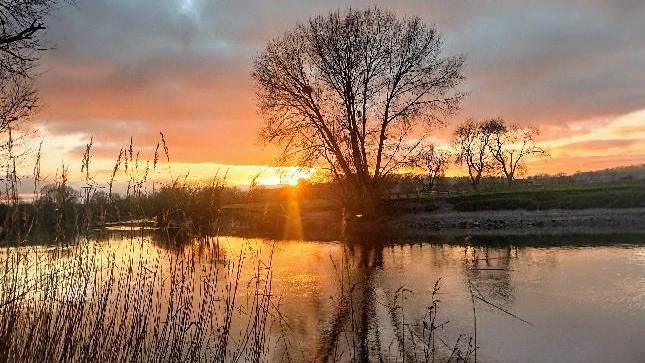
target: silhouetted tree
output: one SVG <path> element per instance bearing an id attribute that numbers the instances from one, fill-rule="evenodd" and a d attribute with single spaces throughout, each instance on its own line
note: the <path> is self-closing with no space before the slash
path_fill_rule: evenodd
<path id="1" fill-rule="evenodd" d="M 491 135 L 489 129 L 483 127 L 483 123 L 479 123 L 469 119 L 463 123 L 455 130 L 453 140 L 453 146 L 455 150 L 457 163 L 461 164 L 466 166 L 471 184 L 474 189 L 478 189 L 482 176 L 493 169 L 494 165 L 494 161 L 491 155 L 490 150 Z"/>
<path id="2" fill-rule="evenodd" d="M 415 157 L 414 162 L 415 166 L 423 168 L 425 172 L 427 181 L 426 185 L 428 189 L 432 190 L 438 178 L 443 176 L 450 162 L 452 155 L 449 151 L 436 148 L 434 145 L 426 147 Z"/>
<path id="3" fill-rule="evenodd" d="M 58 238 L 69 237 L 71 231 L 76 229 L 78 225 L 80 193 L 67 184 L 65 178 L 63 181 L 44 186 L 41 191 L 38 199 L 35 200 L 33 205 L 38 211 L 38 222 L 42 227 L 53 230 Z"/>
<path id="4" fill-rule="evenodd" d="M 26 77 L 31 76 L 31 72 L 38 59 L 38 53 L 46 49 L 40 36 L 45 28 L 45 17 L 62 1 L 58 0 L 3 0 L 0 6 L 0 79 L 5 80 L 14 75 L 20 75 Z"/>
<path id="5" fill-rule="evenodd" d="M 419 143 L 417 131 L 458 108 L 462 95 L 453 91 L 462 79 L 463 56 L 446 57 L 441 55 L 442 41 L 436 29 L 423 23 L 419 17 L 397 18 L 392 12 L 374 9 L 337 11 L 325 16 L 317 16 L 270 42 L 262 53 L 255 59 L 252 75 L 256 85 L 260 108 L 265 118 L 262 139 L 268 143 L 277 143 L 283 147 L 282 161 L 290 161 L 309 166 L 324 166 L 336 179 L 349 187 L 351 198 L 346 204 L 358 213 L 369 214 L 376 212 L 381 184 L 385 176 L 408 162 Z"/>
<path id="6" fill-rule="evenodd" d="M 4 133 L 11 127 L 18 122 L 27 120 L 31 115 L 38 102 L 38 97 L 37 93 L 33 87 L 31 79 L 24 78 L 19 76 L 13 76 L 9 79 L 0 81 L 0 134 Z"/>
<path id="7" fill-rule="evenodd" d="M 33 85 L 34 70 L 39 58 L 39 54 L 46 49 L 41 36 L 45 28 L 45 18 L 56 6 L 66 0 L 3 0 L 0 4 L 0 135 L 18 121 L 27 119 L 32 113 L 38 102 L 38 97 Z"/>
<path id="8" fill-rule="evenodd" d="M 546 151 L 536 143 L 535 137 L 539 135 L 539 129 L 532 127 L 521 127 L 515 124 L 508 126 L 503 119 L 498 118 L 487 120 L 482 126 L 485 133 L 491 135 L 489 146 L 491 154 L 498 164 L 501 172 L 505 177 L 509 186 L 511 185 L 518 171 L 524 168 L 526 159 L 531 156 L 544 155 Z"/>

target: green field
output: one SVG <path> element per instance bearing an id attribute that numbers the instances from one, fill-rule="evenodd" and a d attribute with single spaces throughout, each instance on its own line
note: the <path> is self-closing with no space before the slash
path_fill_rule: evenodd
<path id="1" fill-rule="evenodd" d="M 385 203 L 395 207 L 403 203 L 412 203 L 418 206 L 428 206 L 423 210 L 436 210 L 440 205 L 459 211 L 510 210 L 520 209 L 529 210 L 558 209 L 613 208 L 624 208 L 645 207 L 645 181 L 631 182 L 558 184 L 540 185 L 520 185 L 510 188 L 503 186 L 492 189 L 477 191 L 468 190 L 434 194 L 400 194 L 396 199 L 388 198 Z M 276 200 L 264 202 L 255 202 L 225 205 L 222 209 L 227 213 L 233 215 L 241 213 L 286 213 L 289 206 L 288 200 Z M 306 199 L 296 201 L 301 213 L 308 213 L 335 210 L 340 208 L 337 202 L 321 199 Z"/>
<path id="2" fill-rule="evenodd" d="M 534 210 L 547 209 L 574 209 L 597 208 L 624 208 L 645 207 L 645 182 L 605 183 L 573 184 L 562 184 L 531 186 L 520 186 L 512 188 L 502 188 L 477 192 L 472 191 L 457 193 L 450 193 L 445 196 L 438 197 L 450 204 L 457 211 L 470 211 L 516 209 Z"/>

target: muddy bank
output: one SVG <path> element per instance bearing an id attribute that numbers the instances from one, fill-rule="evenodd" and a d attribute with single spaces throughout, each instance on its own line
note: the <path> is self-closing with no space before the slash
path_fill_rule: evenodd
<path id="1" fill-rule="evenodd" d="M 612 233 L 630 231 L 636 232 L 641 231 L 645 232 L 645 208 L 627 208 L 623 209 L 592 209 L 570 210 L 541 210 L 537 211 L 513 210 L 480 211 L 474 212 L 461 212 L 440 210 L 429 212 L 405 213 L 394 217 L 390 223 L 391 228 L 403 232 L 414 233 L 425 232 L 458 233 L 462 234 L 466 231 L 472 234 L 531 234 L 535 233 L 556 234 L 579 233 Z"/>

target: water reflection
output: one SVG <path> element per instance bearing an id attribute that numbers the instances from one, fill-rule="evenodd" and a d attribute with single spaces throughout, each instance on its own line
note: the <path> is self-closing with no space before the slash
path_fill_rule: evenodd
<path id="1" fill-rule="evenodd" d="M 347 245 L 340 266 L 332 260 L 340 289 L 338 298 L 334 301 L 331 315 L 323 327 L 321 347 L 318 355 L 322 361 L 337 361 L 346 352 L 351 353 L 353 360 L 365 361 L 371 358 L 377 358 L 382 361 L 382 350 L 380 344 L 379 323 L 376 312 L 377 290 L 375 275 L 378 269 L 383 269 L 383 246 L 380 242 L 371 245 L 363 244 L 358 245 L 352 244 Z M 344 339 L 340 337 L 344 335 L 350 335 Z M 352 341 L 351 345 L 344 343 Z"/>
<path id="2" fill-rule="evenodd" d="M 469 247 L 464 248 L 464 275 L 467 282 L 472 283 L 475 287 L 481 291 L 486 291 L 486 296 L 497 304 L 510 307 L 514 300 L 513 284 L 511 278 L 513 261 L 517 259 L 517 248 L 510 246 L 495 248 L 484 246 L 482 247 Z"/>
<path id="3" fill-rule="evenodd" d="M 619 245 L 586 240 L 585 245 L 594 244 L 594 248 L 575 246 L 553 240 L 533 244 L 516 237 L 511 243 L 482 242 L 481 238 L 459 238 L 391 243 L 373 238 L 345 243 L 292 240 L 276 240 L 224 237 L 196 240 L 169 237 L 162 234 L 138 231 L 133 234 L 118 232 L 103 235 L 99 241 L 79 241 L 87 250 L 98 251 L 101 260 L 114 256 L 126 266 L 133 261 L 144 261 L 143 266 L 152 270 L 154 265 L 163 266 L 167 274 L 182 258 L 194 266 L 189 281 L 183 282 L 182 289 L 193 289 L 195 312 L 199 312 L 201 296 L 211 296 L 214 303 L 235 297 L 236 309 L 217 306 L 210 313 L 215 321 L 223 323 L 230 314 L 231 339 L 218 355 L 243 359 L 262 351 L 269 361 L 406 361 L 423 360 L 434 354 L 443 358 L 452 354 L 456 343 L 460 355 L 472 354 L 474 326 L 470 290 L 471 283 L 490 302 L 534 323 L 533 328 L 484 303 L 476 302 L 478 361 L 605 361 L 613 359 L 637 361 L 645 352 L 639 341 L 645 328 L 645 239 L 610 237 L 627 243 Z M 78 249 L 39 247 L 61 266 L 76 258 Z M 267 320 L 266 341 L 255 336 L 242 348 L 246 331 L 255 327 L 263 315 Z M 428 326 L 442 326 L 429 335 Z M 258 290 L 259 281 L 267 285 Z"/>

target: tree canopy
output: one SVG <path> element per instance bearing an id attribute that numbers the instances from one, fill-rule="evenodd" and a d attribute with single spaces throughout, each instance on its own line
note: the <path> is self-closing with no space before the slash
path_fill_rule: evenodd
<path id="1" fill-rule="evenodd" d="M 266 120 L 261 135 L 264 142 L 282 145 L 282 160 L 309 166 L 318 166 L 326 169 L 337 179 L 351 185 L 355 197 L 374 200 L 383 178 L 411 160 L 414 151 L 421 143 L 420 129 L 432 124 L 458 108 L 464 95 L 454 90 L 463 78 L 464 56 L 442 56 L 442 39 L 435 28 L 426 24 L 418 17 L 398 17 L 389 11 L 372 9 L 337 11 L 325 16 L 317 16 L 272 40 L 254 61 L 252 76 L 256 86 L 260 110 Z"/>

